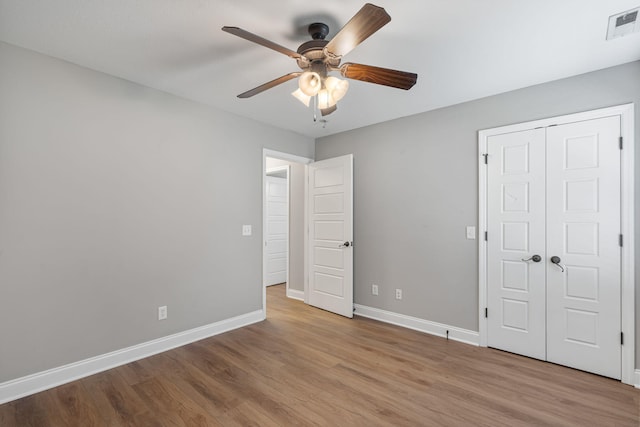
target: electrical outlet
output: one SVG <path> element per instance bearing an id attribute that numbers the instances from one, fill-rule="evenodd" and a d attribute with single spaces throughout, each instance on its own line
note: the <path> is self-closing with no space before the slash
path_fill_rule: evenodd
<path id="1" fill-rule="evenodd" d="M 470 240 L 472 240 L 476 238 L 476 230 L 475 226 L 467 226 L 466 229 L 466 238 Z"/>
<path id="2" fill-rule="evenodd" d="M 242 228 L 242 236 L 251 236 L 252 234 L 252 226 L 250 225 L 243 225 Z"/>
<path id="3" fill-rule="evenodd" d="M 167 306 L 162 306 L 158 307 L 158 320 L 163 320 L 167 319 Z"/>
<path id="4" fill-rule="evenodd" d="M 395 292 L 395 297 L 397 300 L 401 300 L 402 298 L 402 290 L 400 289 L 396 289 Z"/>
<path id="5" fill-rule="evenodd" d="M 372 294 L 373 295 L 379 295 L 379 290 L 378 285 L 374 284 L 372 284 L 372 290 L 371 288 Z"/>

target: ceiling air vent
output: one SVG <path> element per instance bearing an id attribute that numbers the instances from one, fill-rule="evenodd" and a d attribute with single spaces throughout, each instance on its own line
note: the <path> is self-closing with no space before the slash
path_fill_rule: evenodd
<path id="1" fill-rule="evenodd" d="M 640 7 L 639 7 L 609 17 L 609 22 L 606 40 L 609 40 L 629 35 L 636 32 L 640 32 L 640 21 L 638 18 Z"/>

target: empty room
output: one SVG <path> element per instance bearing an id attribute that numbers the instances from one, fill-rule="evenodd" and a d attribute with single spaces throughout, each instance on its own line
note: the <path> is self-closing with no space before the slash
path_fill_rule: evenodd
<path id="1" fill-rule="evenodd" d="M 640 426 L 640 263 L 640 148 L 640 0 L 480 1 L 359 1 L 97 0 L 0 0 L 0 426 L 488 426 L 507 425 Z"/>

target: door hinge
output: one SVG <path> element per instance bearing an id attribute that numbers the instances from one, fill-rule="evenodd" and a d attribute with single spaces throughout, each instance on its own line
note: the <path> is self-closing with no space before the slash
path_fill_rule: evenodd
<path id="1" fill-rule="evenodd" d="M 485 307 L 485 318 L 488 318 L 488 308 Z"/>
<path id="2" fill-rule="evenodd" d="M 488 154 L 483 154 L 484 159 L 484 163 L 487 164 L 488 164 Z"/>
<path id="3" fill-rule="evenodd" d="M 623 148 L 623 138 L 621 135 L 619 138 L 619 149 L 622 150 Z"/>
<path id="4" fill-rule="evenodd" d="M 619 234 L 619 246 L 622 247 L 623 247 L 623 235 L 621 234 Z"/>
<path id="5" fill-rule="evenodd" d="M 624 334 L 622 331 L 620 334 L 620 341 L 621 345 L 624 345 Z"/>
<path id="6" fill-rule="evenodd" d="M 487 241 L 488 241 L 488 231 L 485 231 L 484 234 L 484 240 Z"/>

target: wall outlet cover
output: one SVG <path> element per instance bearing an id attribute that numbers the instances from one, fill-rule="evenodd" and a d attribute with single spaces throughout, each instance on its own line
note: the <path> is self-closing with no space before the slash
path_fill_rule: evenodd
<path id="1" fill-rule="evenodd" d="M 158 307 L 158 320 L 163 320 L 167 319 L 167 306 L 162 306 Z"/>

